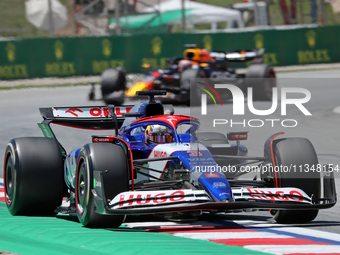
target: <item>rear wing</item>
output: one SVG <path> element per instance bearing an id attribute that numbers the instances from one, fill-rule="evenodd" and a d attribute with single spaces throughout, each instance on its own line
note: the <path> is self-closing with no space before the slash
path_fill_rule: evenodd
<path id="1" fill-rule="evenodd" d="M 111 129 L 115 129 L 116 136 L 118 132 L 118 128 L 120 128 L 124 120 L 124 114 L 128 113 L 132 108 L 134 106 L 124 106 L 116 107 L 112 105 L 106 106 L 96 106 L 74 107 L 59 107 L 39 108 L 41 114 L 44 120 L 40 123 L 38 125 L 42 132 L 45 137 L 57 139 L 50 126 L 51 123 L 67 126 L 75 128 L 104 130 Z M 67 153 L 63 146 L 59 143 L 62 153 L 66 157 Z"/>
<path id="2" fill-rule="evenodd" d="M 51 123 L 68 126 L 76 128 L 89 129 L 116 129 L 120 128 L 124 120 L 124 114 L 129 112 L 133 106 L 122 106 L 116 107 L 112 105 L 106 106 L 96 106 L 74 107 L 59 107 L 39 108 L 41 114 L 44 119 L 43 124 L 49 124 Z"/>
<path id="3" fill-rule="evenodd" d="M 214 52 L 210 52 L 211 57 L 214 57 L 215 59 L 224 60 L 226 59 L 227 60 L 230 62 L 244 62 L 256 59 L 261 59 L 264 52 L 264 49 L 260 49 L 258 50 L 239 50 L 231 52 L 217 52 L 219 51 Z"/>

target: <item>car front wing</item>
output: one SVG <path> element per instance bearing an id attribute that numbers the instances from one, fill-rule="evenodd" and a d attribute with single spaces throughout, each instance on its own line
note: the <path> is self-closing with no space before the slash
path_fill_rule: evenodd
<path id="1" fill-rule="evenodd" d="M 179 190 L 149 190 L 145 191 L 141 190 L 123 192 L 111 199 L 106 199 L 104 190 L 103 181 L 101 184 L 92 190 L 96 212 L 100 214 L 125 215 L 157 214 L 177 212 L 194 211 L 211 211 L 215 210 L 222 211 L 229 211 L 253 209 L 269 209 L 292 210 L 298 210 L 325 209 L 334 206 L 336 202 L 336 197 L 335 188 L 332 193 L 328 189 L 324 191 L 324 198 L 320 198 L 317 202 L 313 202 L 311 198 L 303 191 L 297 188 L 239 188 L 233 189 L 233 194 L 234 200 L 230 201 L 214 201 L 206 191 L 185 189 Z M 101 180 L 101 175 L 97 173 L 96 179 Z"/>

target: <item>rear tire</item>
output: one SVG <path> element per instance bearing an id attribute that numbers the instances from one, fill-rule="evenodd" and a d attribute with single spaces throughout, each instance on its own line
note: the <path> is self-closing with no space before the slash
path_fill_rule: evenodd
<path id="1" fill-rule="evenodd" d="M 111 69 L 107 69 L 102 73 L 101 78 L 101 89 L 102 97 L 106 104 L 122 105 L 122 98 L 120 97 L 116 98 L 112 95 L 113 93 L 118 91 L 125 90 L 126 86 L 126 78 L 125 74 L 126 73 L 121 70 L 114 69 L 110 68 Z"/>
<path id="2" fill-rule="evenodd" d="M 76 201 L 77 215 L 79 220 L 85 227 L 98 228 L 115 228 L 120 226 L 125 220 L 125 215 L 104 215 L 98 214 L 95 210 L 94 201 L 94 197 L 91 191 L 93 188 L 93 171 L 104 171 L 109 170 L 104 175 L 104 183 L 105 195 L 107 199 L 113 199 L 116 195 L 129 189 L 128 174 L 128 162 L 123 148 L 118 145 L 107 143 L 96 143 L 85 145 L 80 152 L 78 159 L 78 164 L 76 178 Z"/>
<path id="3" fill-rule="evenodd" d="M 61 204 L 65 185 L 63 177 L 63 158 L 59 143 L 54 139 L 42 137 L 32 137 L 28 138 L 17 138 L 10 141 L 6 149 L 4 169 L 4 175 L 5 197 L 8 210 L 13 215 L 53 215 L 56 208 Z"/>
<path id="4" fill-rule="evenodd" d="M 317 166 L 318 162 L 317 156 L 313 146 L 309 140 L 304 138 L 289 138 L 277 140 L 274 149 L 275 159 L 277 166 L 297 166 L 301 165 L 305 167 L 306 163 L 311 169 L 312 165 Z M 294 187 L 302 189 L 308 195 L 312 198 L 313 202 L 318 202 L 320 195 L 320 174 L 316 171 L 300 172 L 287 172 L 279 171 L 277 174 L 278 187 Z M 278 210 L 273 212 L 274 218 L 278 223 L 305 223 L 314 220 L 317 216 L 319 210 Z"/>
<path id="5" fill-rule="evenodd" d="M 252 64 L 254 65 L 250 65 L 247 69 L 246 76 L 246 83 L 247 87 L 252 87 L 253 89 L 253 100 L 255 101 L 257 100 L 270 101 L 272 100 L 273 88 L 277 86 L 275 76 L 275 72 L 272 66 L 270 66 L 266 64 Z"/>

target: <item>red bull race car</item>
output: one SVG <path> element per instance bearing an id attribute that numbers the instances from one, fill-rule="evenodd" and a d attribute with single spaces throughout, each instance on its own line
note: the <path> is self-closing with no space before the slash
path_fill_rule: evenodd
<path id="1" fill-rule="evenodd" d="M 272 100 L 272 90 L 276 85 L 275 72 L 272 66 L 262 63 L 262 56 L 265 50 L 241 50 L 230 52 L 209 51 L 199 48 L 195 45 L 187 45 L 188 49 L 184 50 L 183 57 L 175 57 L 167 60 L 169 67 L 166 69 L 159 69 L 148 72 L 143 80 L 137 82 L 131 86 L 127 88 L 126 75 L 122 69 L 108 69 L 103 72 L 101 76 L 101 99 L 107 104 L 122 105 L 126 98 L 135 99 L 137 91 L 158 90 L 167 90 L 167 95 L 157 98 L 165 103 L 192 105 L 197 105 L 200 101 L 200 96 L 205 87 L 212 87 L 217 83 L 238 85 L 245 93 L 249 87 L 253 88 L 253 96 L 254 100 Z M 253 61 L 252 65 L 248 66 L 245 73 L 237 73 L 237 70 L 231 67 L 230 63 L 241 62 L 246 62 Z M 95 90 L 95 86 L 93 85 L 88 97 L 91 100 L 96 100 Z M 231 94 L 223 90 L 220 94 L 221 98 L 230 99 Z"/>
<path id="2" fill-rule="evenodd" d="M 281 138 L 282 133 L 271 135 L 264 143 L 264 154 L 260 156 L 249 156 L 246 147 L 239 141 L 247 139 L 248 132 L 231 132 L 226 135 L 212 132 L 198 132 L 200 124 L 198 118 L 182 115 L 175 115 L 171 106 L 155 102 L 154 97 L 166 94 L 166 91 L 143 91 L 138 94 L 150 97 L 150 101 L 140 103 L 134 106 L 64 107 L 39 108 L 44 121 L 38 124 L 45 137 L 27 137 L 11 139 L 5 152 L 4 175 L 5 198 L 8 210 L 13 215 L 54 215 L 58 213 L 75 213 L 82 224 L 87 227 L 118 227 L 123 223 L 126 215 L 159 214 L 170 220 L 195 220 L 204 212 L 240 212 L 251 209 L 270 210 L 278 223 L 301 223 L 313 220 L 318 215 L 318 210 L 332 207 L 336 202 L 336 194 L 333 173 L 328 167 L 320 166 L 313 146 L 309 140 L 302 138 Z M 92 142 L 67 153 L 50 128 L 51 123 L 77 128 L 104 130 L 112 130 L 112 135 L 92 135 Z M 247 167 L 259 170 L 259 178 L 241 179 Z M 65 196 L 69 202 L 69 206 L 61 205 Z M 320 171 L 303 171 L 314 167 Z M 304 167 L 301 171 L 293 166 Z"/>

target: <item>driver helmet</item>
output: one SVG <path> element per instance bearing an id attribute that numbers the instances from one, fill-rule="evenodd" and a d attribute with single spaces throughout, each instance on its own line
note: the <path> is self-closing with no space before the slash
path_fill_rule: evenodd
<path id="1" fill-rule="evenodd" d="M 193 62 L 189 60 L 185 59 L 183 59 L 179 61 L 178 66 L 179 71 L 183 71 L 189 68 L 193 65 Z"/>
<path id="2" fill-rule="evenodd" d="M 149 125 L 145 130 L 145 142 L 150 143 L 171 143 L 172 141 L 173 136 L 173 132 L 171 128 L 161 125 Z"/>

